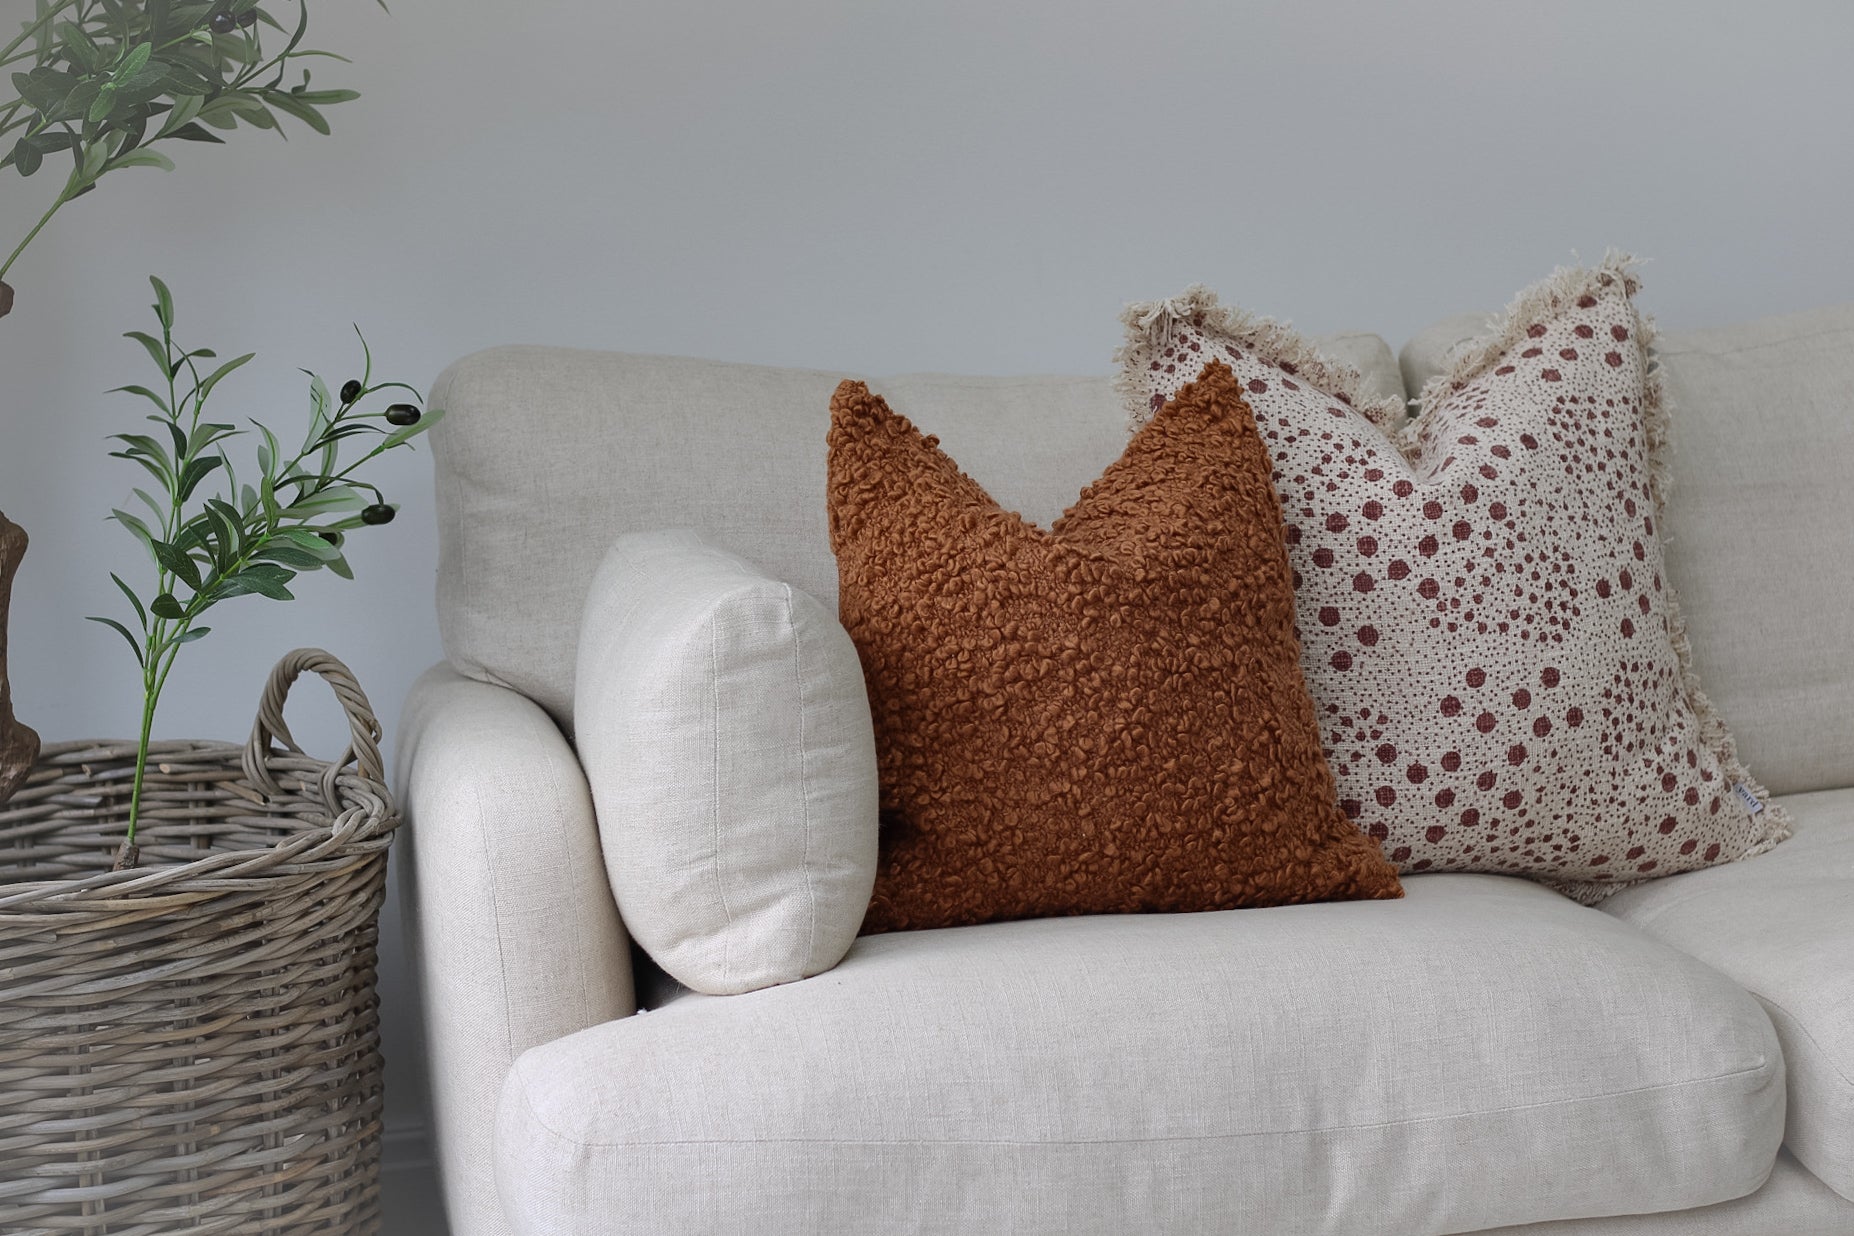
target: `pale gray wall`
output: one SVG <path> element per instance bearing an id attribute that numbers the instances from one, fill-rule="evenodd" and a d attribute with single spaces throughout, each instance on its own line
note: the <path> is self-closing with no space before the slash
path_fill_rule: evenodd
<path id="1" fill-rule="evenodd" d="M 1105 372 L 1121 303 L 1205 281 L 1232 300 L 1316 331 L 1363 327 L 1399 342 L 1435 316 L 1497 303 L 1559 262 L 1615 244 L 1652 258 L 1644 303 L 1668 326 L 1712 324 L 1854 298 L 1852 5 L 1840 3 L 1057 3 L 689 2 L 395 0 L 390 18 L 363 0 L 317 0 L 314 40 L 356 60 L 317 68 L 317 83 L 356 85 L 366 97 L 333 111 L 336 135 L 179 151 L 180 173 L 126 172 L 69 211 L 13 275 L 21 305 L 0 327 L 0 506 L 35 537 L 14 604 L 13 664 L 20 713 L 52 739 L 130 732 L 137 684 L 116 637 L 79 619 L 116 606 L 105 571 L 139 569 L 124 535 L 99 520 L 135 484 L 132 466 L 105 459 L 101 439 L 139 411 L 104 388 L 146 378 L 138 349 L 117 335 L 147 324 L 145 274 L 162 273 L 177 294 L 185 339 L 261 358 L 225 390 L 223 412 L 300 425 L 301 365 L 345 377 L 358 321 L 385 369 L 423 387 L 450 358 L 493 342 L 536 341 L 872 371 Z M 294 606 L 238 601 L 176 672 L 159 730 L 172 736 L 242 736 L 264 670 L 286 648 L 320 643 L 353 663 L 391 725 L 412 677 L 439 656 L 431 602 L 435 540 L 423 454 L 381 472 L 404 517 L 354 546 L 358 585 L 312 579 Z M 414 1119 L 403 967 L 392 935 L 385 969 L 396 1127 Z M 5 175 L 0 200 L 9 247 L 48 184 Z M 317 699 L 304 735 L 331 747 L 330 712 Z"/>

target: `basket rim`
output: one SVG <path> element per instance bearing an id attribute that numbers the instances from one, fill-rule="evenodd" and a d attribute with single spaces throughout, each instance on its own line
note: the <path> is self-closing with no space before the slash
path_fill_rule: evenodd
<path id="1" fill-rule="evenodd" d="M 308 817 L 283 813 L 280 820 L 303 822 L 269 846 L 217 850 L 185 862 L 165 862 L 123 870 L 34 880 L 0 878 L 0 915 L 38 910 L 103 909 L 102 903 L 128 901 L 145 908 L 153 898 L 171 897 L 178 903 L 197 903 L 202 897 L 250 891 L 253 881 L 322 876 L 388 847 L 400 820 L 386 785 L 354 768 L 343 768 L 334 778 L 342 808 L 331 820 L 318 790 L 330 762 L 295 753 L 271 752 L 266 761 L 272 773 L 290 777 L 281 797 L 253 784 L 244 770 L 244 745 L 214 740 L 176 739 L 149 743 L 151 766 L 160 755 L 202 756 L 236 774 L 232 781 L 248 790 L 254 805 L 298 801 L 315 809 Z M 34 790 L 86 780 L 91 764 L 121 764 L 125 745 L 133 756 L 134 741 L 79 739 L 44 745 L 31 773 L 8 804 L 0 804 L 0 816 L 27 804 Z M 47 769 L 60 770 L 59 776 L 45 777 Z"/>

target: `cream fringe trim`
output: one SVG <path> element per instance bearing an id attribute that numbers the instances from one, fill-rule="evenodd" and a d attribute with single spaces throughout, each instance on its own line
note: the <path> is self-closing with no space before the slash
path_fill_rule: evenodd
<path id="1" fill-rule="evenodd" d="M 1668 442 L 1668 419 L 1660 367 L 1652 352 L 1656 334 L 1654 321 L 1634 308 L 1633 298 L 1640 288 L 1633 256 L 1612 249 L 1597 267 L 1560 267 L 1546 278 L 1520 292 L 1506 309 L 1488 322 L 1487 333 L 1452 348 L 1447 368 L 1430 378 L 1414 401 L 1417 411 L 1405 430 L 1406 445 L 1413 446 L 1429 409 L 1489 371 L 1509 351 L 1526 343 L 1528 327 L 1561 316 L 1581 295 L 1598 295 L 1620 281 L 1636 320 L 1632 335 L 1644 358 L 1644 413 L 1651 492 L 1658 512 L 1665 504 L 1671 482 Z"/>
<path id="2" fill-rule="evenodd" d="M 1662 518 L 1671 488 L 1671 410 L 1660 365 L 1652 350 L 1657 333 L 1652 319 L 1635 308 L 1633 298 L 1640 286 L 1634 257 L 1612 250 L 1598 266 L 1562 268 L 1518 295 L 1505 311 L 1490 322 L 1487 334 L 1457 346 L 1447 369 L 1427 381 L 1417 401 L 1418 413 L 1399 436 L 1406 453 L 1413 449 L 1429 412 L 1445 398 L 1481 377 L 1514 347 L 1522 345 L 1530 326 L 1559 316 L 1582 295 L 1599 295 L 1620 281 L 1634 319 L 1632 336 L 1644 363 L 1643 415 L 1651 495 L 1657 520 Z M 1727 783 L 1722 789 L 1730 799 L 1733 785 L 1743 785 L 1763 806 L 1764 836 L 1730 862 L 1764 853 L 1792 835 L 1792 821 L 1784 807 L 1771 803 L 1768 790 L 1751 776 L 1738 755 L 1734 739 L 1702 687 L 1692 664 L 1688 630 L 1673 580 L 1666 581 L 1666 617 L 1681 673 L 1682 689 L 1700 727 L 1700 743 L 1715 754 Z M 1616 884 L 1549 881 L 1550 886 L 1584 904 L 1594 904 L 1642 880 Z"/>
<path id="3" fill-rule="evenodd" d="M 1133 354 L 1141 349 L 1162 349 L 1171 340 L 1178 323 L 1187 322 L 1201 330 L 1231 337 L 1241 346 L 1275 362 L 1290 366 L 1297 376 L 1348 404 L 1386 432 L 1394 432 L 1407 415 L 1402 400 L 1392 397 L 1360 401 L 1360 373 L 1348 366 L 1328 359 L 1288 325 L 1219 303 L 1216 293 L 1196 283 L 1174 298 L 1127 304 L 1120 317 L 1127 329 L 1125 340 L 1113 356 L 1118 372 L 1114 383 L 1128 413 L 1129 429 L 1135 431 L 1152 417 L 1152 411 L 1129 367 Z"/>

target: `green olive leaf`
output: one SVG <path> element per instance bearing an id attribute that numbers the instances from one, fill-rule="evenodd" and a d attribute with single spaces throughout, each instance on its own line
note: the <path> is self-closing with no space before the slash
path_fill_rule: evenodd
<path id="1" fill-rule="evenodd" d="M 138 665 L 145 668 L 146 663 L 140 641 L 132 634 L 118 621 L 112 618 L 95 616 L 87 616 L 87 620 L 105 625 L 118 632 L 128 644 L 135 658 Z"/>
<path id="2" fill-rule="evenodd" d="M 124 337 L 132 339 L 141 344 L 165 379 L 173 376 L 175 370 L 170 364 L 170 354 L 164 343 L 141 331 L 129 331 L 124 333 Z"/>
<path id="3" fill-rule="evenodd" d="M 16 143 L 9 157 L 22 177 L 30 177 L 39 169 L 43 161 L 43 151 L 28 137 L 22 137 Z"/>
<path id="4" fill-rule="evenodd" d="M 115 81 L 120 82 L 137 74 L 149 63 L 153 50 L 153 43 L 144 41 L 130 51 L 113 75 Z"/>
<path id="5" fill-rule="evenodd" d="M 174 164 L 168 156 L 161 152 L 145 148 L 137 148 L 110 161 L 109 166 L 110 170 L 139 166 L 153 166 L 165 171 L 174 171 Z"/>

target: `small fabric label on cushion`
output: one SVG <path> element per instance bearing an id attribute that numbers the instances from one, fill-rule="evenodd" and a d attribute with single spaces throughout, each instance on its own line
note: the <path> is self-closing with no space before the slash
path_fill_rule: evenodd
<path id="1" fill-rule="evenodd" d="M 1743 782 L 1733 784 L 1732 789 L 1750 815 L 1755 816 L 1764 811 L 1764 804 Z"/>

